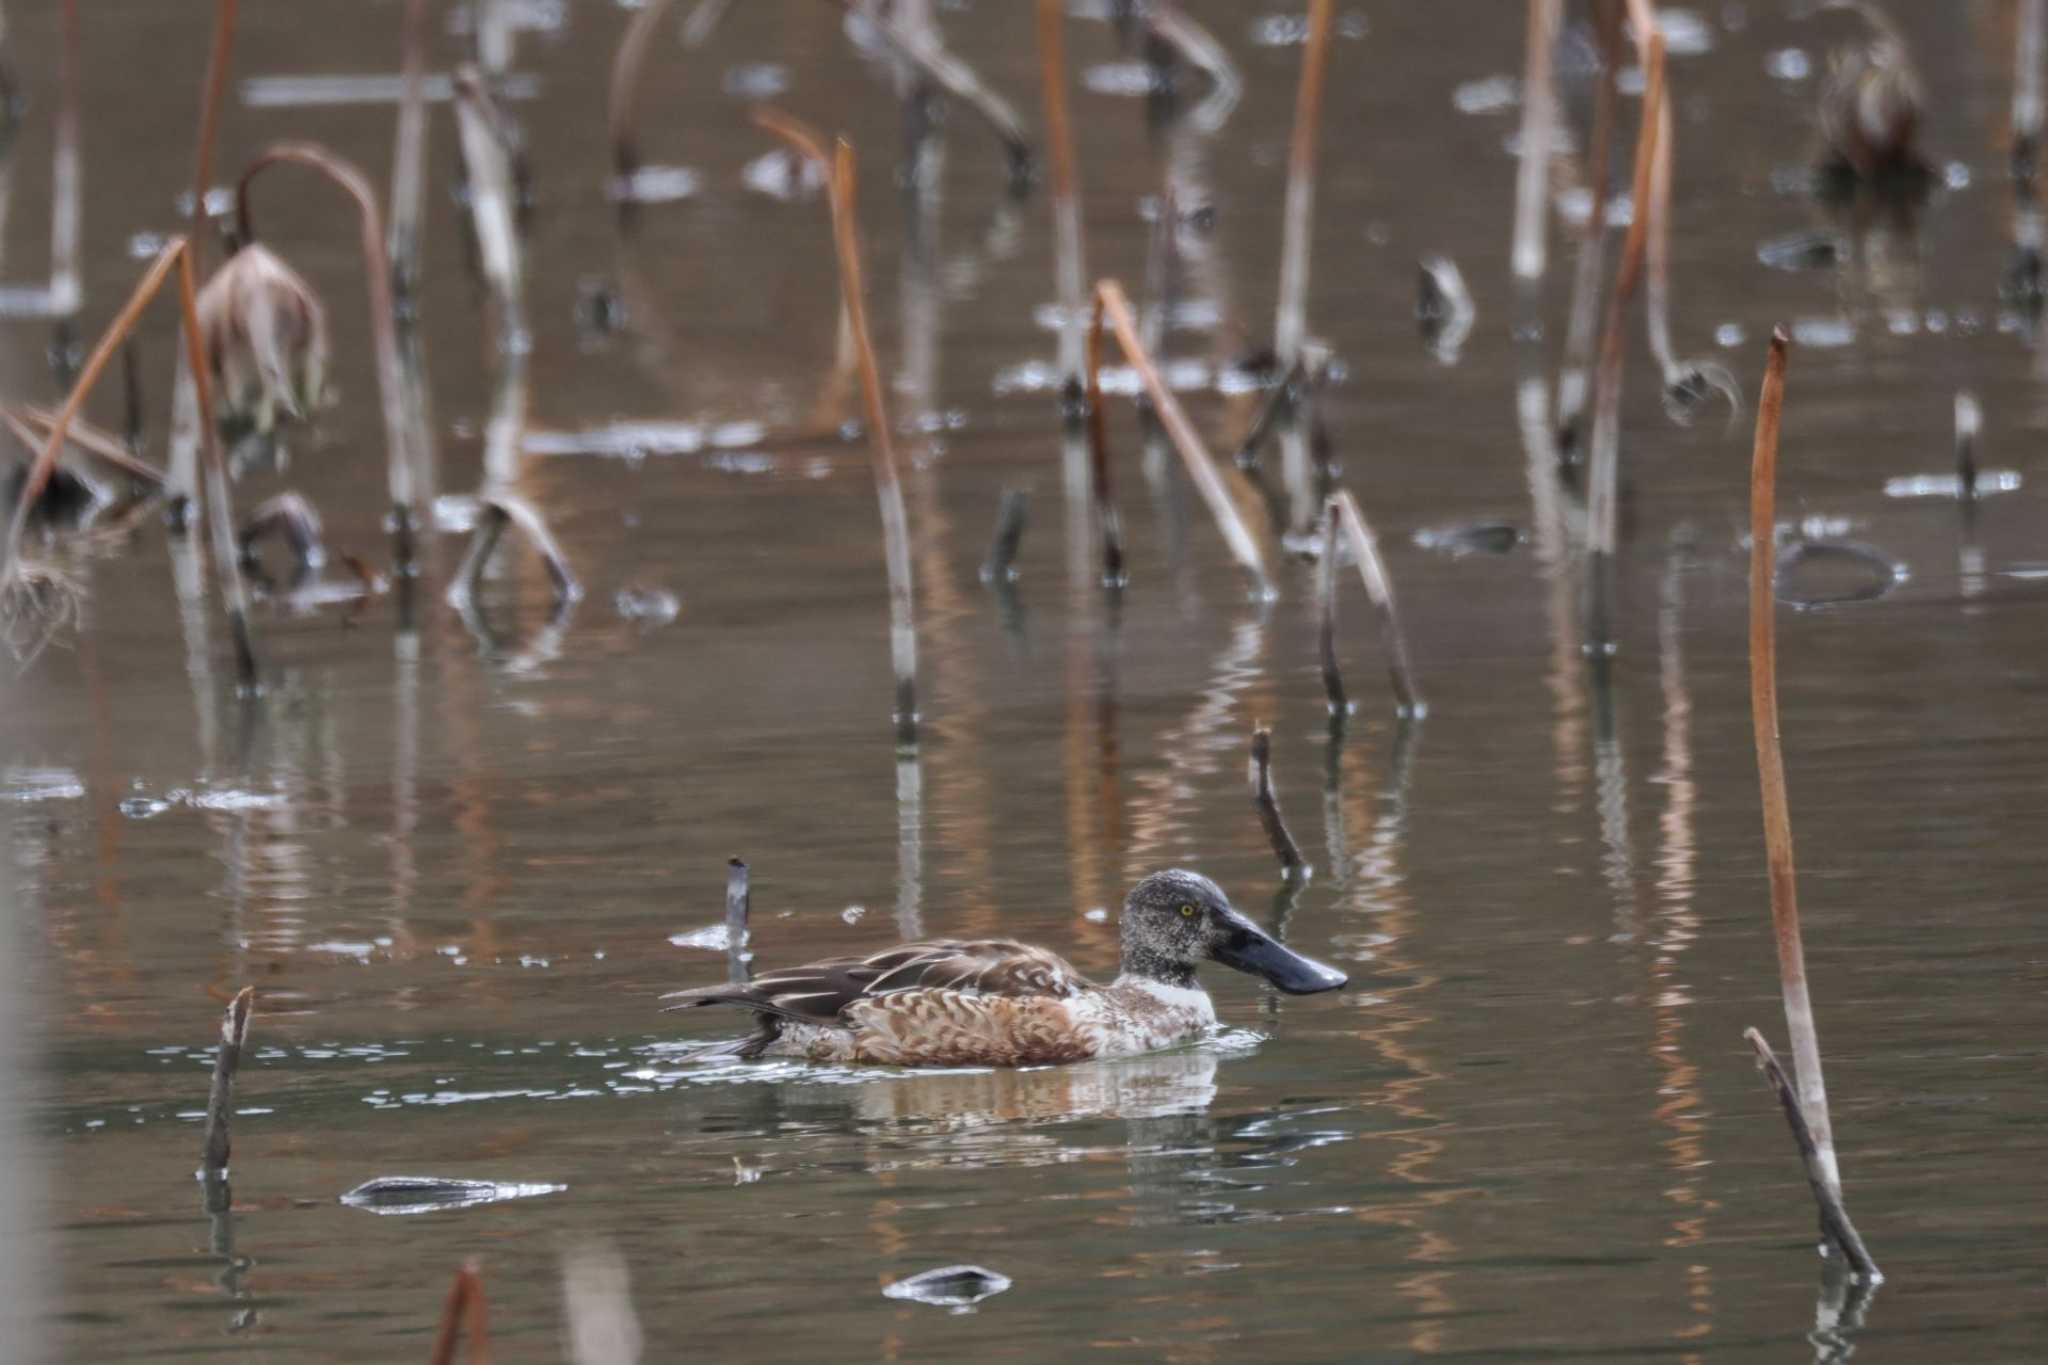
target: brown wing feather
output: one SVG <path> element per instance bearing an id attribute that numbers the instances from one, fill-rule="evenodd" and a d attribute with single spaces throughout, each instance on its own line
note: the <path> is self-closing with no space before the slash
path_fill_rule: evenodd
<path id="1" fill-rule="evenodd" d="M 845 1027 L 843 1012 L 854 1002 L 910 990 L 947 989 L 992 996 L 1068 998 L 1090 985 L 1071 965 L 1052 952 L 1007 940 L 932 940 L 899 945 L 863 958 L 833 958 L 762 974 L 746 986 L 723 984 L 664 995 L 674 1009 L 725 1003 L 794 1021 Z"/>

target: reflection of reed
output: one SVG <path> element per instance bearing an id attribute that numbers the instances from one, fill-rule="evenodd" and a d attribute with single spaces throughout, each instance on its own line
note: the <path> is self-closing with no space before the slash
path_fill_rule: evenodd
<path id="1" fill-rule="evenodd" d="M 1262 613 L 1242 617 L 1210 669 L 1208 683 L 1183 720 L 1160 735 L 1158 749 L 1165 757 L 1165 768 L 1137 775 L 1129 820 L 1129 840 L 1125 857 L 1126 881 L 1133 881 L 1152 870 L 1194 858 L 1200 852 L 1187 837 L 1189 831 L 1184 809 L 1197 797 L 1203 779 L 1215 774 L 1227 760 L 1234 763 L 1243 723 L 1237 714 L 1239 697 L 1261 677 L 1265 624 Z"/>
<path id="2" fill-rule="evenodd" d="M 1590 660 L 1594 767 L 1598 819 L 1603 849 L 1602 870 L 1613 899 L 1616 942 L 1637 942 L 1643 934 L 1643 910 L 1636 884 L 1635 860 L 1630 829 L 1627 763 L 1613 682 L 1611 662 L 1603 657 Z"/>

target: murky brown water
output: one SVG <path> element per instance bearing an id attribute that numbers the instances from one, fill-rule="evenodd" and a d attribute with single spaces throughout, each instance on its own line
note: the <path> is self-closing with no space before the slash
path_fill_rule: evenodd
<path id="1" fill-rule="evenodd" d="M 561 23 L 519 36 L 537 183 L 531 286 L 535 427 L 565 431 L 625 418 L 800 423 L 832 362 L 834 302 L 822 204 L 750 193 L 740 171 L 769 144 L 746 125 L 733 71 L 771 62 L 783 104 L 858 143 L 876 328 L 903 421 L 935 427 L 907 477 L 924 633 L 925 744 L 909 759 L 891 748 L 884 575 L 865 455 L 836 441 L 635 460 L 542 456 L 524 472 L 590 593 L 548 649 L 544 576 L 529 562 L 493 585 L 484 647 L 437 600 L 460 543 L 442 536 L 416 642 L 396 637 L 391 610 L 258 619 L 270 695 L 237 703 L 222 620 L 181 614 L 158 529 L 92 567 L 85 622 L 12 684 L 4 722 L 21 997 L 42 1020 L 32 1094 L 47 1327 L 67 1359 L 245 1352 L 273 1360 L 423 1359 L 450 1273 L 481 1255 L 500 1360 L 560 1360 L 561 1254 L 585 1242 L 616 1246 L 654 1359 L 1806 1359 L 1818 1276 L 1809 1195 L 1741 1028 L 1781 1035 L 1745 694 L 1743 522 L 1748 428 L 1668 425 L 1634 353 L 1620 651 L 1610 692 L 1588 686 L 1573 604 L 1536 547 L 1455 560 L 1411 545 L 1416 529 L 1478 517 L 1531 525 L 1506 262 L 1515 112 L 1460 112 L 1460 86 L 1520 70 L 1518 5 L 1346 3 L 1329 96 L 1311 319 L 1349 371 L 1326 410 L 1347 478 L 1384 534 L 1431 713 L 1417 728 L 1393 724 L 1364 603 L 1344 620 L 1358 719 L 1334 750 L 1325 737 L 1308 569 L 1287 563 L 1271 607 L 1251 605 L 1198 503 L 1171 484 L 1123 478 L 1132 583 L 1113 609 L 1076 566 L 1050 395 L 1018 386 L 1053 355 L 1046 202 L 1005 205 L 995 147 L 964 112 L 950 120 L 938 193 L 913 205 L 891 183 L 901 137 L 892 84 L 851 51 L 825 5 L 744 5 L 705 55 L 657 55 L 643 150 L 702 174 L 696 198 L 647 210 L 623 244 L 602 196 L 603 81 L 623 11 L 585 0 L 511 7 Z M 2048 756 L 2048 689 L 2033 481 L 1962 526 L 1951 504 L 1886 498 L 1885 479 L 1945 466 L 1951 391 L 1967 382 L 1986 404 L 1985 463 L 2032 473 L 2043 413 L 2032 354 L 2001 316 L 2008 6 L 1905 7 L 1936 97 L 1928 139 L 1951 184 L 1926 213 L 1915 269 L 1782 274 L 1757 263 L 1755 245 L 1817 221 L 1772 175 L 1803 164 L 1813 77 L 1833 23 L 1718 2 L 1693 13 L 1708 50 L 1680 56 L 1675 317 L 1680 352 L 1718 357 L 1752 396 L 1770 324 L 1798 321 L 1784 452 L 1785 512 L 1845 518 L 1912 574 L 1879 604 L 1783 617 L 1784 712 L 1812 967 L 1852 1208 L 1889 1276 L 1855 1345 L 1866 1362 L 2036 1360 L 2048 1273 L 2042 1226 L 2043 850 L 2034 788 Z M 1319 871 L 1286 925 L 1293 943 L 1354 973 L 1343 994 L 1276 1003 L 1245 977 L 1211 980 L 1228 1033 L 1186 1053 L 1021 1074 L 908 1075 L 682 1063 L 715 1021 L 656 1014 L 659 991 L 718 979 L 723 957 L 669 941 L 719 920 L 725 857 L 750 859 L 762 961 L 871 948 L 903 931 L 1019 935 L 1110 971 L 1114 926 L 1092 915 L 1148 868 L 1197 864 L 1263 916 L 1276 878 L 1243 791 L 1245 741 L 1271 722 L 1284 805 Z M 1256 7 L 1192 2 L 1244 65 L 1246 99 L 1214 138 L 1153 139 L 1140 101 L 1097 93 L 1121 58 L 1104 24 L 1071 25 L 1091 270 L 1142 285 L 1148 230 L 1138 211 L 1170 157 L 1219 212 L 1190 289 L 1223 323 L 1174 337 L 1177 357 L 1211 359 L 1268 334 L 1297 48 L 1255 43 Z M 97 331 L 137 270 L 130 237 L 173 227 L 206 31 L 201 5 L 89 5 L 85 332 Z M 321 188 L 267 196 L 264 231 L 330 298 L 344 403 L 295 447 L 287 481 L 318 503 L 337 547 L 381 558 L 382 457 L 352 235 Z M 474 487 L 492 362 L 449 199 L 435 195 L 424 306 L 447 491 Z M 246 5 L 236 70 L 248 78 L 393 70 L 395 5 Z M 192 1176 L 220 995 L 252 981 L 263 998 L 238 1097 L 232 1228 L 209 1227 Z M 15 153 L 7 277 L 42 269 L 52 6 L 12 6 L 10 40 L 36 106 Z M 385 177 L 390 106 L 256 107 L 230 101 L 223 165 L 284 134 L 324 139 Z M 1036 108 L 1028 5 L 942 6 L 946 34 L 1003 91 Z M 1461 364 L 1441 367 L 1413 336 L 1414 259 L 1433 250 L 1460 261 L 1481 311 Z M 335 1197 L 388 1173 L 566 1186 L 463 1211 L 376 1217 Z M 974 576 L 1003 487 L 1036 491 L 1012 619 Z M 954 1261 L 986 1264 L 1016 1283 L 968 1315 L 881 1296 L 893 1279 Z M 590 346 L 571 324 L 580 280 L 622 280 L 637 333 Z M 1 331 L 12 392 L 50 398 L 41 326 Z M 614 610 L 627 586 L 675 593 L 681 614 L 650 629 Z M 1243 430 L 1250 400 L 1191 398 L 1219 447 Z M 169 330 L 152 327 L 156 455 Z M 436 185 L 456 158 L 445 107 L 435 113 Z M 1571 257 L 1553 230 L 1552 338 Z"/>

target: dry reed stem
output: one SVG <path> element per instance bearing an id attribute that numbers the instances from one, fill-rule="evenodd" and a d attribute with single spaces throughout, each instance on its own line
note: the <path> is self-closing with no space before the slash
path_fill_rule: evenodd
<path id="1" fill-rule="evenodd" d="M 420 519 L 393 292 L 393 275 L 376 193 L 360 170 L 327 148 L 311 142 L 279 142 L 266 147 L 245 169 L 237 186 L 236 204 L 238 231 L 245 245 L 256 240 L 250 205 L 251 183 L 264 168 L 281 162 L 309 167 L 340 188 L 355 204 L 359 215 L 361 246 L 387 451 L 387 477 L 397 569 L 402 575 L 411 571 L 414 535 Z"/>
<path id="2" fill-rule="evenodd" d="M 1798 910 L 1792 833 L 1779 729 L 1775 630 L 1776 516 L 1776 467 L 1788 339 L 1782 326 L 1772 336 L 1757 416 L 1751 480 L 1750 657 L 1752 719 L 1759 772 L 1772 913 L 1784 1004 L 1800 1104 L 1812 1132 L 1819 1165 L 1828 1188 L 1839 1195 L 1840 1185 L 1815 1022 L 1808 988 Z"/>
<path id="3" fill-rule="evenodd" d="M 1281 370 L 1290 369 L 1299 356 L 1306 329 L 1306 307 L 1313 214 L 1316 153 L 1334 0 L 1311 0 L 1289 156 L 1289 169 L 1284 205 L 1282 258 L 1275 329 L 1275 349 Z"/>
<path id="4" fill-rule="evenodd" d="M 1575 444 L 1587 397 L 1588 381 L 1600 315 L 1599 302 L 1604 265 L 1609 168 L 1618 108 L 1617 69 L 1620 59 L 1621 0 L 1593 0 L 1600 67 L 1596 80 L 1595 106 L 1585 185 L 1590 194 L 1589 214 L 1583 229 L 1573 283 L 1565 344 L 1558 377 L 1555 422 L 1568 444 Z"/>
<path id="5" fill-rule="evenodd" d="M 844 11 L 859 12 L 898 55 L 919 69 L 926 79 L 975 110 L 1005 146 L 1013 186 L 1025 183 L 1031 174 L 1033 156 L 1022 123 L 1009 103 L 987 86 L 973 69 L 937 42 L 931 33 L 913 30 L 857 0 L 827 0 Z"/>
<path id="6" fill-rule="evenodd" d="M 1262 724 L 1254 728 L 1248 767 L 1248 776 L 1251 798 L 1265 833 L 1285 877 L 1291 880 L 1303 877 L 1310 868 L 1286 825 L 1278 805 L 1271 778 L 1270 730 Z"/>
<path id="7" fill-rule="evenodd" d="M 1427 714 L 1427 705 L 1414 682 L 1404 633 L 1401 627 L 1391 579 L 1378 550 L 1377 542 L 1350 490 L 1335 493 L 1327 506 L 1336 511 L 1359 567 L 1364 587 L 1379 619 L 1383 646 L 1387 651 L 1390 681 L 1397 703 L 1397 714 L 1418 719 Z"/>
<path id="8" fill-rule="evenodd" d="M 503 123 L 474 67 L 464 65 L 455 76 L 456 108 L 460 150 L 467 171 L 470 214 L 484 275 L 491 288 L 499 315 L 499 348 L 505 352 L 524 352 L 529 346 L 522 302 L 522 255 L 515 210 L 518 199 L 510 153 L 499 131 Z"/>
<path id="9" fill-rule="evenodd" d="M 138 458 L 117 439 L 81 417 L 75 417 L 66 436 L 71 444 L 97 457 L 127 476 L 154 489 L 160 489 L 165 481 L 164 473 Z M 1 409 L 9 426 L 30 450 L 40 451 L 56 419 L 57 411 L 31 404 L 20 404 Z"/>
<path id="10" fill-rule="evenodd" d="M 1627 307 L 1642 274 L 1649 215 L 1640 207 L 1633 213 L 1608 302 L 1597 369 L 1588 484 L 1588 597 L 1585 628 L 1587 652 L 1599 655 L 1612 654 L 1614 647 L 1612 572 L 1618 537 L 1619 413 L 1623 375 L 1623 334 Z M 1662 32 L 1653 32 L 1649 44 L 1643 109 L 1638 132 L 1632 193 L 1637 206 L 1646 205 L 1661 121 L 1665 48 Z"/>
<path id="11" fill-rule="evenodd" d="M 1100 385 L 1104 314 L 1102 294 L 1096 293 L 1086 340 L 1086 391 L 1087 421 L 1092 477 L 1092 497 L 1102 544 L 1102 577 L 1106 586 L 1120 587 L 1127 581 L 1119 516 L 1114 499 L 1104 397 Z"/>
<path id="12" fill-rule="evenodd" d="M 727 862 L 727 882 L 725 903 L 729 978 L 734 984 L 745 985 L 750 978 L 749 963 L 750 874 L 748 864 L 734 856 Z"/>
<path id="13" fill-rule="evenodd" d="M 82 63 L 78 0 L 64 0 L 59 74 L 60 98 L 55 130 L 52 169 L 50 309 L 54 317 L 65 318 L 75 314 L 82 304 L 82 278 L 78 254 L 82 225 L 82 160 L 80 146 Z"/>
<path id="14" fill-rule="evenodd" d="M 1096 299 L 1128 362 L 1137 372 L 1159 420 L 1180 457 L 1194 485 L 1211 512 L 1231 552 L 1250 577 L 1254 596 L 1264 601 L 1274 595 L 1258 546 L 1225 488 L 1215 463 L 1173 392 L 1168 388 L 1145 348 L 1129 301 L 1120 283 L 1107 278 L 1096 284 Z M 1091 386 L 1099 391 L 1099 376 L 1091 376 Z"/>
<path id="15" fill-rule="evenodd" d="M 1849 1216 L 1838 1188 L 1830 1185 L 1819 1155 L 1818 1147 L 1794 1087 L 1763 1034 L 1753 1027 L 1743 1033 L 1755 1053 L 1758 1065 L 1779 1098 L 1820 1213 L 1821 1226 L 1825 1239 L 1840 1251 L 1860 1279 L 1867 1284 L 1882 1281 L 1882 1274 Z"/>
<path id="16" fill-rule="evenodd" d="M 212 1075 L 206 1114 L 202 1147 L 202 1172 L 221 1172 L 228 1168 L 231 1153 L 230 1124 L 234 1081 L 246 1042 L 253 1009 L 254 987 L 243 987 L 227 1006 L 222 1020 L 219 1046 Z"/>
<path id="17" fill-rule="evenodd" d="M 427 113 L 424 96 L 424 71 L 427 42 L 428 0 L 406 0 L 402 18 L 400 71 L 403 85 L 395 127 L 388 246 L 392 291 L 398 299 L 410 301 L 419 281 L 419 252 L 424 209 L 427 150 Z"/>
<path id="18" fill-rule="evenodd" d="M 1200 71 L 1211 81 L 1211 92 L 1189 113 L 1189 121 L 1200 131 L 1212 133 L 1219 129 L 1242 98 L 1243 80 L 1227 49 L 1204 27 L 1185 12 L 1177 0 L 1154 0 L 1144 8 L 1144 20 L 1151 35 Z"/>
<path id="19" fill-rule="evenodd" d="M 653 36 L 672 7 L 673 0 L 650 0 L 633 16 L 623 31 L 611 65 L 607 107 L 607 130 L 615 174 L 623 183 L 639 169 L 637 98 L 644 64 Z"/>
<path id="20" fill-rule="evenodd" d="M 453 1365 L 458 1342 L 466 1330 L 469 1340 L 469 1365 L 489 1365 L 488 1317 L 479 1261 L 472 1256 L 458 1270 L 443 1308 L 428 1365 Z"/>
<path id="21" fill-rule="evenodd" d="M 1336 644 L 1339 543 L 1342 514 L 1336 501 L 1326 503 L 1321 549 L 1317 569 L 1319 617 L 1319 648 L 1322 677 L 1331 718 L 1339 724 L 1352 708 L 1343 685 Z"/>
<path id="22" fill-rule="evenodd" d="M 165 245 L 148 267 L 129 298 L 96 343 L 50 429 L 49 435 L 26 477 L 0 555 L 0 590 L 10 589 L 16 580 L 27 517 L 47 486 L 72 425 L 100 377 L 172 272 L 176 270 L 186 364 L 190 367 L 207 475 L 208 511 L 216 563 L 236 645 L 239 684 L 246 693 L 257 690 L 256 663 L 248 625 L 246 598 L 234 547 L 233 517 L 205 367 L 205 345 L 198 322 L 190 240 L 179 236 Z"/>
<path id="23" fill-rule="evenodd" d="M 1057 296 L 1061 314 L 1058 361 L 1062 388 L 1070 406 L 1079 397 L 1081 388 L 1083 313 L 1087 307 L 1082 225 L 1067 97 L 1063 36 L 1065 0 L 1037 0 L 1037 31 L 1052 189 L 1051 199 Z"/>
<path id="24" fill-rule="evenodd" d="M 1556 109 L 1552 52 L 1561 17 L 1562 0 L 1529 0 L 1520 138 L 1521 158 L 1517 175 L 1516 205 L 1511 253 L 1514 277 L 1526 283 L 1540 280 L 1546 272 L 1549 177 L 1554 152 Z"/>
<path id="25" fill-rule="evenodd" d="M 218 129 L 221 104 L 225 94 L 237 19 L 238 0 L 216 0 L 208 63 L 202 90 L 197 146 L 195 151 L 189 233 L 199 259 L 195 264 L 195 269 L 204 262 L 207 220 L 205 201 L 212 173 L 212 155 Z"/>
<path id="26" fill-rule="evenodd" d="M 2010 154 L 2013 179 L 2030 183 L 2034 176 L 2044 118 L 2043 77 L 2044 29 L 2048 29 L 2048 0 L 2018 0 L 2014 49 L 2014 83 L 2012 109 L 2012 142 Z"/>
<path id="27" fill-rule="evenodd" d="M 917 743 L 917 640 L 914 585 L 907 515 L 876 356 L 868 326 L 855 208 L 854 149 L 842 138 L 828 160 L 820 136 L 800 122 L 776 110 L 760 108 L 752 115 L 757 125 L 778 136 L 826 169 L 843 315 L 851 328 L 865 410 L 872 466 L 883 528 L 891 607 L 891 653 L 896 682 L 895 720 L 899 744 Z"/>

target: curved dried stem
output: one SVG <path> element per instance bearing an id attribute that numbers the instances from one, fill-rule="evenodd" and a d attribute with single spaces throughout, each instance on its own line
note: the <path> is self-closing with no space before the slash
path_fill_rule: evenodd
<path id="1" fill-rule="evenodd" d="M 194 161 L 190 235 L 199 258 L 194 269 L 203 263 L 207 221 L 205 201 L 212 174 L 212 155 L 231 62 L 239 0 L 216 0 L 207 71 L 202 89 L 198 137 Z"/>
<path id="2" fill-rule="evenodd" d="M 236 188 L 237 231 L 245 244 L 258 240 L 251 214 L 250 189 L 257 174 L 278 162 L 299 165 L 316 171 L 347 194 L 357 207 L 369 308 L 387 450 L 387 479 L 397 563 L 401 574 L 410 570 L 415 529 L 419 522 L 402 365 L 392 291 L 392 275 L 381 214 L 375 192 L 361 171 L 326 147 L 310 142 L 278 142 L 264 149 L 245 169 Z"/>
<path id="3" fill-rule="evenodd" d="M 897 55 L 914 65 L 926 79 L 975 110 L 1004 145 L 1013 185 L 1020 186 L 1029 181 L 1034 157 L 1022 123 L 1010 104 L 986 85 L 972 68 L 940 44 L 932 32 L 907 26 L 891 16 L 878 13 L 874 7 L 859 5 L 859 0 L 827 0 L 844 11 L 858 10 Z"/>
<path id="4" fill-rule="evenodd" d="M 611 67 L 607 104 L 607 132 L 615 173 L 621 182 L 628 181 L 641 166 L 638 149 L 638 97 L 646 61 L 654 35 L 674 5 L 672 0 L 648 0 L 623 30 Z M 683 40 L 686 47 L 698 47 L 710 37 L 730 0 L 702 0 L 684 26 Z"/>
<path id="5" fill-rule="evenodd" d="M 1144 9 L 1145 21 L 1150 34 L 1207 76 L 1211 83 L 1210 93 L 1188 113 L 1189 122 L 1200 131 L 1211 134 L 1219 129 L 1242 98 L 1243 80 L 1227 49 L 1203 26 L 1187 14 L 1177 0 L 1153 0 Z"/>
<path id="6" fill-rule="evenodd" d="M 1332 496 L 1328 507 L 1338 518 L 1358 565 L 1367 595 L 1378 615 L 1383 645 L 1387 649 L 1389 674 L 1399 716 L 1418 719 L 1427 713 L 1427 705 L 1414 682 L 1391 580 L 1378 550 L 1377 539 L 1368 526 L 1354 496 L 1347 489 Z"/>

